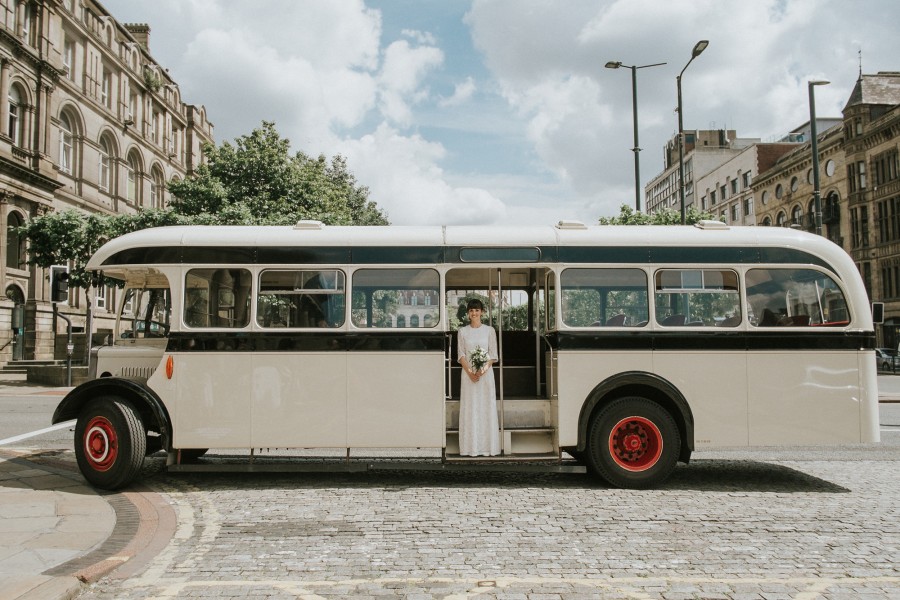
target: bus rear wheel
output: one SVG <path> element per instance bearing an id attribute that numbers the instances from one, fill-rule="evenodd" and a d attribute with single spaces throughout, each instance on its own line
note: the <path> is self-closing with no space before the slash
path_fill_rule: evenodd
<path id="1" fill-rule="evenodd" d="M 78 417 L 75 430 L 75 453 L 79 468 L 85 479 L 97 488 L 113 490 L 126 486 L 139 475 L 146 451 L 146 432 L 140 415 L 132 403 L 119 397 L 108 396 L 94 399 L 87 404 Z"/>
<path id="2" fill-rule="evenodd" d="M 593 418 L 589 428 L 587 451 L 588 464 L 592 472 L 617 488 L 642 489 L 659 485 L 669 477 L 676 466 L 680 445 L 680 435 L 676 424 L 670 413 L 656 403 L 641 397 L 624 397 L 615 400 L 601 409 Z"/>

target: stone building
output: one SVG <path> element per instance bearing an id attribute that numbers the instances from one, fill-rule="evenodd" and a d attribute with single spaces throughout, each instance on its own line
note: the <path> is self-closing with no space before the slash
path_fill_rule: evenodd
<path id="1" fill-rule="evenodd" d="M 120 23 L 94 0 L 0 0 L 0 94 L 7 100 L 0 103 L 0 284 L 5 292 L 0 299 L 0 361 L 53 358 L 56 333 L 65 331 L 65 324 L 55 318 L 48 297 L 48 273 L 26 264 L 26 246 L 14 228 L 48 211 L 75 210 L 112 214 L 133 212 L 145 207 L 163 207 L 167 201 L 166 181 L 187 176 L 202 162 L 201 145 L 212 140 L 213 130 L 203 107 L 183 103 L 178 86 L 152 57 L 149 50 L 149 26 Z M 98 289 L 95 314 L 102 321 L 115 307 L 115 290 Z M 76 292 L 69 307 L 61 308 L 83 330 L 85 323 L 85 298 Z"/>
<path id="2" fill-rule="evenodd" d="M 780 156 L 797 147 L 798 143 L 759 143 L 746 147 L 728 160 L 697 179 L 694 186 L 700 199 L 699 206 L 701 210 L 709 211 L 723 222 L 733 225 L 754 225 L 756 221 L 753 185 L 755 178 L 769 169 Z"/>

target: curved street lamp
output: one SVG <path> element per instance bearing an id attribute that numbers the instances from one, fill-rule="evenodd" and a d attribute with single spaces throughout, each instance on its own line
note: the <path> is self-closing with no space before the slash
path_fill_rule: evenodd
<path id="1" fill-rule="evenodd" d="M 700 40 L 693 48 L 691 58 L 681 71 L 677 77 L 677 102 L 679 141 L 679 148 L 680 208 L 681 224 L 685 225 L 685 193 L 684 170 L 684 140 L 681 81 L 684 72 L 694 59 L 702 53 L 707 48 L 709 44 L 708 40 Z"/>
<path id="2" fill-rule="evenodd" d="M 638 121 L 637 94 L 636 73 L 637 69 L 659 66 L 668 64 L 664 62 L 638 66 L 633 66 L 625 65 L 620 61 L 610 61 L 605 64 L 605 68 L 616 69 L 623 67 L 627 68 L 631 70 L 633 105 L 633 134 L 634 146 L 632 150 L 634 154 L 635 197 L 635 207 L 636 211 L 640 212 L 640 173 L 639 154 L 640 150 L 638 138 Z"/>

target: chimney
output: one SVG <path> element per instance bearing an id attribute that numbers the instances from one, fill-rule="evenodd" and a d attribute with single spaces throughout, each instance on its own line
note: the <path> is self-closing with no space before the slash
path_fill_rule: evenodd
<path id="1" fill-rule="evenodd" d="M 137 43 L 143 47 L 145 51 L 149 52 L 149 40 L 150 28 L 148 24 L 142 23 L 125 23 L 124 28 L 130 33 Z"/>

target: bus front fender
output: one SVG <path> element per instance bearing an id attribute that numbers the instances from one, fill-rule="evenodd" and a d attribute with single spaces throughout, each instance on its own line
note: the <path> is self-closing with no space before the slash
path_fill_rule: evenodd
<path id="1" fill-rule="evenodd" d="M 641 396 L 658 403 L 670 413 L 678 426 L 681 438 L 680 461 L 687 463 L 694 448 L 694 420 L 691 408 L 683 394 L 669 381 L 655 374 L 642 371 L 630 371 L 614 375 L 599 383 L 589 394 L 580 411 L 578 426 L 578 452 L 584 452 L 587 446 L 588 429 L 592 418 L 596 411 L 615 399 L 625 396 Z"/>
<path id="2" fill-rule="evenodd" d="M 116 396 L 131 401 L 142 417 L 147 428 L 158 432 L 166 442 L 171 440 L 170 418 L 167 410 L 158 395 L 146 386 L 136 381 L 118 377 L 105 377 L 88 381 L 78 386 L 66 395 L 55 410 L 51 422 L 55 424 L 77 418 L 82 409 L 90 400 L 102 396 Z"/>

